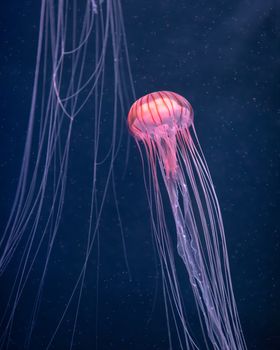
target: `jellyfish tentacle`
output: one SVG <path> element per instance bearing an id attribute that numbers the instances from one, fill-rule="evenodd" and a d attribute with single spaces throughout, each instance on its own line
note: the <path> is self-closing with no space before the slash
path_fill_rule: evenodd
<path id="1" fill-rule="evenodd" d="M 189 274 L 189 278 L 195 295 L 198 296 L 197 300 L 203 314 L 210 323 L 211 321 L 211 329 L 208 324 L 206 324 L 208 331 L 209 337 L 212 338 L 212 343 L 216 349 L 230 349 L 230 348 L 222 327 L 221 321 L 217 314 L 215 303 L 213 299 L 212 290 L 209 279 L 204 267 L 201 249 L 197 242 L 196 238 L 198 234 L 189 211 L 185 211 L 184 215 L 179 202 L 179 193 L 178 188 L 182 186 L 178 184 L 182 181 L 182 176 L 178 175 L 177 178 L 171 178 L 166 182 L 167 190 L 170 200 L 175 222 L 177 234 L 177 249 L 178 253 L 182 259 Z"/>

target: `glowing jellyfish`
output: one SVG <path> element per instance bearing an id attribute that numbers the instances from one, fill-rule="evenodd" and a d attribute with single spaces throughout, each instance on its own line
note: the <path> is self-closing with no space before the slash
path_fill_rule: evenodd
<path id="1" fill-rule="evenodd" d="M 186 348 L 197 348 L 188 330 L 182 304 L 181 294 L 175 268 L 174 258 L 172 248 L 165 218 L 165 203 L 163 202 L 158 172 L 159 168 L 170 202 L 176 227 L 177 239 L 177 250 L 187 270 L 193 292 L 199 311 L 202 328 L 206 327 L 206 331 L 214 349 L 227 350 L 237 350 L 246 349 L 246 345 L 243 337 L 232 288 L 223 223 L 219 205 L 210 174 L 197 137 L 193 122 L 193 110 L 189 102 L 183 97 L 175 93 L 167 91 L 160 91 L 146 95 L 134 102 L 129 112 L 128 119 L 129 129 L 140 147 L 139 141 L 143 144 L 148 158 L 149 177 L 152 181 L 153 187 L 146 183 L 147 192 L 152 216 L 154 232 L 162 266 L 166 298 L 173 304 L 171 315 L 176 320 L 175 312 L 183 327 Z M 184 348 L 182 339 L 180 345 Z"/>

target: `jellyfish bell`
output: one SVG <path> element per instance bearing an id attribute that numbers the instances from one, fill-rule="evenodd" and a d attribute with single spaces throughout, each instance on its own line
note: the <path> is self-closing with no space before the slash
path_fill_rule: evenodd
<path id="1" fill-rule="evenodd" d="M 176 156 L 176 135 L 181 135 L 187 143 L 188 135 L 187 129 L 193 124 L 193 110 L 191 104 L 182 96 L 176 93 L 168 91 L 160 91 L 148 94 L 142 97 L 133 103 L 128 115 L 128 126 L 131 133 L 137 140 L 141 140 L 148 144 L 151 139 L 154 141 L 158 152 L 162 155 L 160 158 L 164 161 L 164 165 L 167 177 L 176 174 L 177 165 Z"/>
<path id="2" fill-rule="evenodd" d="M 152 135 L 156 134 L 161 127 L 172 129 L 176 132 L 177 129 L 188 127 L 193 123 L 193 111 L 189 102 L 182 96 L 176 93 L 167 91 L 161 91 L 148 94 L 135 101 L 131 107 L 128 116 L 128 122 L 129 128 L 133 135 L 140 139 L 146 134 Z"/>
<path id="3" fill-rule="evenodd" d="M 220 209 L 211 176 L 196 133 L 193 121 L 193 110 L 189 102 L 183 97 L 175 93 L 167 91 L 161 91 L 146 95 L 133 103 L 128 115 L 128 127 L 139 146 L 140 153 L 143 145 L 148 158 L 148 178 L 144 169 L 144 178 L 151 215 L 153 232 L 162 268 L 164 295 L 168 296 L 170 312 L 165 301 L 169 333 L 170 335 L 170 321 L 172 317 L 176 328 L 181 324 L 184 336 L 179 335 L 181 348 L 198 348 L 193 339 L 188 329 L 179 280 L 176 271 L 176 267 L 169 229 L 165 217 L 168 210 L 166 201 L 163 200 L 160 178 L 160 173 L 169 199 L 169 206 L 173 215 L 177 240 L 177 251 L 187 271 L 197 308 L 206 346 L 219 350 L 246 350 L 246 344 L 243 336 L 233 292 L 223 223 Z"/>

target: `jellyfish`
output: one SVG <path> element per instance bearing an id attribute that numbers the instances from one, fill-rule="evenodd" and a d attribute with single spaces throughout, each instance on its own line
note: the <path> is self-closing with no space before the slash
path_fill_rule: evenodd
<path id="1" fill-rule="evenodd" d="M 73 348 L 76 339 L 79 317 L 89 258 L 98 255 L 99 229 L 105 202 L 109 192 L 118 212 L 113 163 L 118 153 L 125 128 L 126 106 L 134 93 L 130 70 L 122 10 L 121 0 L 58 0 L 42 0 L 40 15 L 38 19 L 38 40 L 32 98 L 21 167 L 14 199 L 6 227 L 0 238 L 0 260 L 1 294 L 5 292 L 5 307 L 0 316 L 0 349 L 13 347 L 13 341 L 21 348 L 49 348 L 64 340 L 61 348 Z M 74 272 L 63 268 L 68 263 L 66 251 L 73 234 L 77 237 L 76 254 L 72 258 L 79 266 Z M 45 322 L 40 313 L 44 304 L 62 299 L 50 314 L 51 322 Z M 48 326 L 44 331 L 44 341 L 33 335 L 41 325 Z M 71 333 L 64 337 L 59 336 L 61 330 L 69 329 L 68 317 L 71 312 Z M 99 260 L 95 257 L 96 263 L 90 274 L 98 280 Z M 52 298 L 52 290 L 59 289 L 58 285 L 65 286 L 65 290 Z M 72 222 L 73 232 L 67 232 L 68 222 Z M 84 212 L 84 217 L 78 222 L 79 212 Z M 101 146 L 100 140 L 105 133 Z"/>
<path id="2" fill-rule="evenodd" d="M 212 348 L 222 350 L 239 350 L 246 349 L 246 345 L 242 331 L 233 291 L 223 223 L 220 207 L 208 167 L 200 145 L 194 125 L 194 116 L 192 107 L 186 99 L 177 93 L 166 91 L 158 91 L 146 95 L 134 102 L 128 114 L 128 127 L 138 146 L 140 151 L 144 148 L 148 161 L 148 166 L 144 161 L 144 157 L 141 152 L 143 166 L 148 168 L 145 178 L 145 182 L 151 214 L 155 239 L 161 262 L 163 275 L 165 296 L 172 306 L 168 319 L 173 318 L 178 328 L 178 318 L 182 327 L 184 336 L 180 341 L 181 348 L 198 348 L 188 328 L 182 298 L 183 291 L 180 287 L 177 275 L 170 230 L 167 225 L 165 215 L 170 205 L 176 230 L 177 251 L 186 269 L 199 314 L 200 321 L 206 344 L 212 344 Z M 169 200 L 169 205 L 164 202 L 162 184 L 164 184 Z"/>

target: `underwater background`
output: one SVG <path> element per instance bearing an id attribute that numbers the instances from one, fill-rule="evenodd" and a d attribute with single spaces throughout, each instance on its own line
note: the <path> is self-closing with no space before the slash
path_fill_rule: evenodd
<path id="1" fill-rule="evenodd" d="M 164 0 L 123 0 L 122 4 L 133 79 L 137 97 L 153 91 L 168 90 L 178 92 L 189 100 L 194 109 L 195 126 L 211 172 L 223 214 L 234 292 L 248 349 L 265 350 L 280 350 L 280 223 L 280 47 L 280 3 L 272 0 L 240 1 Z M 100 270 L 98 316 L 98 337 L 96 341 L 96 273 L 86 280 L 75 349 L 108 349 L 168 349 L 168 344 L 160 272 L 151 234 L 149 212 L 143 180 L 141 161 L 135 142 L 131 140 L 128 162 L 124 167 L 128 138 L 127 133 L 116 161 L 116 185 L 125 243 L 124 249 L 114 202 L 109 193 L 100 225 Z M 22 159 L 32 92 L 41 1 L 9 0 L 0 3 L 0 122 L 1 232 L 5 227 L 13 201 Z M 87 115 L 83 113 L 76 122 L 78 130 L 72 141 L 73 155 L 69 172 L 67 202 L 61 226 L 64 233 L 58 236 L 58 245 L 53 254 L 37 328 L 34 333 L 33 349 L 44 349 L 45 339 L 50 337 L 54 320 L 58 318 L 56 311 L 67 299 L 75 275 L 82 261 L 86 238 L 81 235 L 88 221 L 88 203 L 85 199 L 90 189 L 90 174 L 86 173 L 87 165 L 81 156 L 90 152 L 83 140 L 91 137 L 87 132 Z M 20 325 L 12 339 L 11 349 L 23 349 L 19 340 L 26 329 L 25 319 L 33 302 L 26 298 L 17 317 Z M 66 349 L 71 327 L 66 324 L 75 314 L 72 308 L 52 349 Z M 195 307 L 192 299 L 187 305 L 187 314 L 191 329 L 198 327 Z M 5 287 L 9 282 L 9 276 L 0 279 L 2 294 L 6 294 Z M 69 277 L 69 283 L 59 284 L 59 272 Z M 107 145 L 111 134 L 109 130 L 101 135 Z M 89 262 L 89 268 L 96 272 L 96 257 Z M 110 120 L 110 105 L 104 119 Z M 186 293 L 191 297 L 186 275 Z M 5 299 L 0 296 L 1 310 Z"/>

